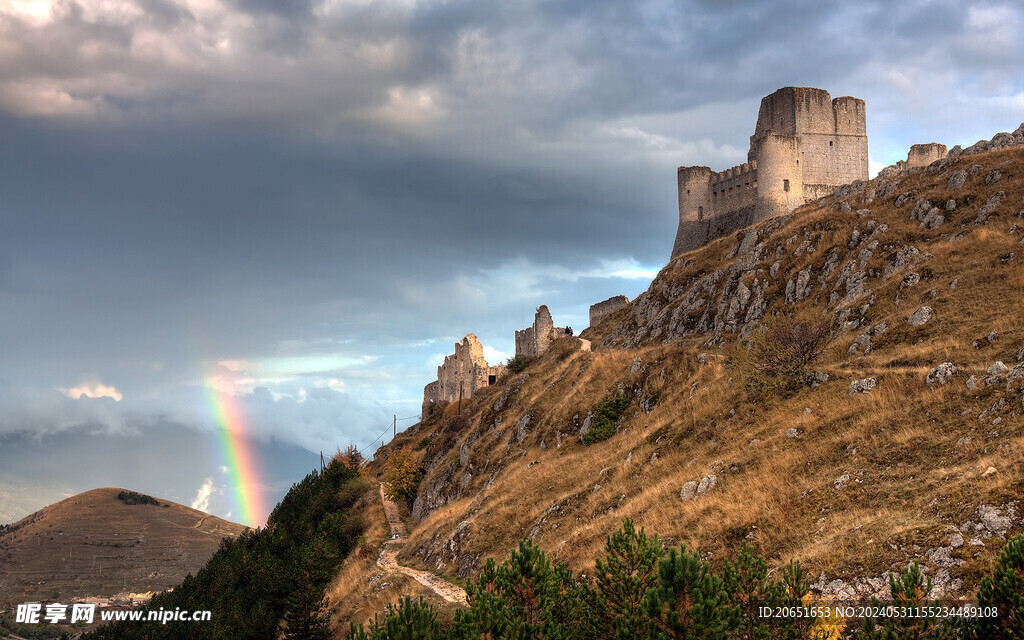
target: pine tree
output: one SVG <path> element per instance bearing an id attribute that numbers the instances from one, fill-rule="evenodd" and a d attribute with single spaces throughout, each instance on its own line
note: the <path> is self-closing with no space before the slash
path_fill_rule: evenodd
<path id="1" fill-rule="evenodd" d="M 477 581 L 469 581 L 467 588 L 468 611 L 457 614 L 453 627 L 453 636 L 463 640 L 475 639 L 492 640 L 575 640 L 589 637 L 583 622 L 590 616 L 589 604 L 593 599 L 593 593 L 575 577 L 565 565 L 552 566 L 544 552 L 528 540 L 520 543 L 519 549 L 506 562 L 498 567 L 491 558 L 487 561 Z"/>
<path id="2" fill-rule="evenodd" d="M 927 599 L 932 590 L 931 580 L 924 577 L 917 562 L 914 562 L 897 577 L 893 574 L 889 577 L 892 606 L 899 608 L 907 608 L 906 612 L 876 620 L 868 617 L 857 639 L 866 640 L 952 640 L 955 636 L 955 629 L 942 619 L 934 616 L 907 615 L 920 612 L 922 607 L 927 607 L 932 603 Z M 882 603 L 873 598 L 872 607 L 883 607 Z"/>
<path id="3" fill-rule="evenodd" d="M 723 582 L 731 604 L 736 607 L 739 615 L 739 624 L 736 637 L 752 640 L 764 640 L 777 637 L 773 632 L 772 618 L 760 616 L 760 607 L 777 605 L 783 598 L 784 587 L 779 583 L 767 579 L 768 569 L 766 561 L 754 552 L 745 542 L 738 552 L 736 563 L 726 562 L 723 571 Z"/>
<path id="4" fill-rule="evenodd" d="M 670 550 L 668 556 L 660 561 L 658 584 L 648 592 L 646 607 L 654 622 L 648 637 L 660 640 L 727 640 L 730 631 L 738 625 L 738 613 L 736 607 L 731 605 L 721 579 L 710 571 L 709 567 L 701 560 L 696 552 L 690 553 L 684 544 L 678 553 L 675 549 Z"/>
<path id="5" fill-rule="evenodd" d="M 663 543 L 656 535 L 648 537 L 643 529 L 636 531 L 633 520 L 626 518 L 621 529 L 606 538 L 605 559 L 596 561 L 595 577 L 599 598 L 596 604 L 597 614 L 592 620 L 594 637 L 629 640 L 647 636 L 650 625 L 650 619 L 644 604 L 648 590 L 655 586 L 658 580 L 658 562 L 664 555 Z"/>
<path id="6" fill-rule="evenodd" d="M 976 637 L 995 640 L 1024 639 L 1024 535 L 1011 539 L 1005 546 L 998 559 L 992 575 L 983 578 L 978 593 L 978 605 L 983 611 L 987 608 L 995 608 L 997 615 L 993 617 L 978 617 Z"/>
<path id="7" fill-rule="evenodd" d="M 283 618 L 285 624 L 284 637 L 290 640 L 327 640 L 330 636 L 329 626 L 330 614 L 327 610 L 328 602 L 323 586 L 318 584 L 308 567 L 299 570 L 294 589 L 286 601 L 286 611 Z"/>

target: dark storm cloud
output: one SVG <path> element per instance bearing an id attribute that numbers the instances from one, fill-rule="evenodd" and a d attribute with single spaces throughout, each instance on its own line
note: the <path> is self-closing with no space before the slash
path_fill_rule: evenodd
<path id="1" fill-rule="evenodd" d="M 911 2 L 907 3 L 591 1 L 512 3 L 383 1 L 151 0 L 53 2 L 9 4 L 0 11 L 0 373 L 1 433 L 56 433 L 85 426 L 100 433 L 148 433 L 165 419 L 198 431 L 212 428 L 198 398 L 206 384 L 237 393 L 259 438 L 275 435 L 308 448 L 370 442 L 390 415 L 412 415 L 439 359 L 468 331 L 499 352 L 512 351 L 512 331 L 530 323 L 535 306 L 548 303 L 557 323 L 585 327 L 587 305 L 620 292 L 634 297 L 667 257 L 675 227 L 675 166 L 704 163 L 720 170 L 744 160 L 760 98 L 783 85 L 816 86 L 866 99 L 874 165 L 896 161 L 915 142 L 967 143 L 1017 125 L 1024 110 L 1024 84 L 1016 64 L 1024 55 L 1022 12 L 1014 3 Z M 71 399 L 75 389 L 124 397 Z"/>

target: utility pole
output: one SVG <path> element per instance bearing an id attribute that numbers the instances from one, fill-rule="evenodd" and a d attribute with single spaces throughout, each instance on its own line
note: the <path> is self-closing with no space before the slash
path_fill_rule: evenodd
<path id="1" fill-rule="evenodd" d="M 393 440 L 396 436 L 397 418 L 397 414 L 393 414 Z"/>
<path id="2" fill-rule="evenodd" d="M 321 450 L 320 455 L 320 462 L 321 468 L 320 466 L 321 474 L 324 470 L 324 460 L 323 453 Z"/>

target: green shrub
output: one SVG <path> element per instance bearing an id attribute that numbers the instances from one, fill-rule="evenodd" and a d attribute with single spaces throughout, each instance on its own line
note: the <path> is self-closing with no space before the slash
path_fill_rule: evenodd
<path id="1" fill-rule="evenodd" d="M 129 505 L 144 504 L 151 504 L 157 506 L 161 505 L 158 501 L 149 495 L 139 493 L 132 491 L 122 491 L 118 493 L 117 498 Z"/>
<path id="2" fill-rule="evenodd" d="M 501 566 L 489 558 L 477 579 L 467 581 L 467 608 L 458 610 L 451 624 L 440 623 L 434 609 L 426 603 L 406 597 L 371 624 L 368 631 L 353 626 L 348 637 L 357 640 L 627 640 L 836 640 L 840 638 L 872 640 L 1021 640 L 1024 605 L 1024 536 L 1011 541 L 1000 557 L 992 577 L 984 579 L 979 594 L 979 607 L 997 607 L 999 615 L 975 622 L 968 618 L 958 620 L 903 614 L 891 618 L 867 619 L 862 627 L 847 627 L 848 620 L 800 615 L 766 615 L 762 612 L 830 607 L 830 601 L 809 596 L 810 584 L 799 564 L 791 562 L 772 579 L 766 561 L 746 544 L 717 571 L 684 545 L 665 552 L 658 536 L 648 536 L 627 519 L 621 529 L 607 538 L 604 559 L 595 562 L 594 588 L 564 565 L 551 563 L 544 552 L 527 540 Z M 930 584 L 915 564 L 890 579 L 891 603 L 873 602 L 873 608 L 929 606 Z"/>
<path id="3" fill-rule="evenodd" d="M 806 383 L 810 365 L 820 356 L 835 337 L 834 322 L 830 317 L 814 316 L 807 314 L 788 316 L 769 314 L 758 326 L 748 340 L 738 346 L 734 352 L 733 361 L 743 378 L 745 391 L 755 400 L 770 397 L 784 397 L 793 393 Z"/>
<path id="4" fill-rule="evenodd" d="M 506 367 L 510 373 L 520 373 L 531 363 L 533 359 L 520 355 L 516 355 L 513 357 L 508 359 L 505 364 Z"/>
<path id="5" fill-rule="evenodd" d="M 992 575 L 982 579 L 978 594 L 978 604 L 980 608 L 994 607 L 998 613 L 997 617 L 979 618 L 977 638 L 990 638 L 996 640 L 1024 638 L 1024 534 L 1009 540 L 999 557 Z"/>
<path id="6" fill-rule="evenodd" d="M 332 460 L 322 472 L 313 472 L 294 485 L 269 516 L 266 528 L 248 529 L 234 539 L 224 538 L 218 550 L 195 575 L 189 575 L 173 591 L 157 594 L 142 611 L 211 610 L 211 621 L 191 624 L 161 624 L 157 622 L 115 622 L 99 628 L 84 637 L 90 640 L 124 640 L 128 639 L 171 640 L 198 639 L 219 640 L 260 639 L 273 640 L 283 635 L 299 638 L 324 638 L 326 629 L 325 590 L 341 563 L 364 533 L 366 523 L 350 512 L 352 497 L 369 489 L 366 481 L 339 460 Z M 348 485 L 360 485 L 361 491 L 354 490 Z"/>
<path id="7" fill-rule="evenodd" d="M 606 395 L 594 408 L 592 421 L 590 429 L 582 436 L 583 443 L 588 445 L 605 440 L 615 434 L 617 422 L 629 407 L 629 399 L 625 391 L 620 390 L 613 394 Z"/>
<path id="8" fill-rule="evenodd" d="M 866 618 L 863 629 L 857 635 L 858 640 L 886 640 L 902 638 L 912 638 L 916 640 L 950 640 L 959 636 L 952 624 L 945 619 L 930 615 L 917 616 L 897 615 L 892 617 Z M 911 608 L 916 611 L 929 612 L 929 608 L 936 603 L 928 599 L 932 589 L 931 580 L 923 575 L 918 564 L 914 562 L 898 576 L 890 575 L 890 590 L 892 602 L 895 606 Z M 883 604 L 872 598 L 872 609 L 881 608 Z"/>

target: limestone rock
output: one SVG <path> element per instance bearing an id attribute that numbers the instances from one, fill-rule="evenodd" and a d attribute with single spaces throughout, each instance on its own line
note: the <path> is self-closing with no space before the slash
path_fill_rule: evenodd
<path id="1" fill-rule="evenodd" d="M 718 479 L 716 474 L 711 474 L 702 478 L 696 489 L 696 493 L 700 495 L 704 494 L 714 488 L 717 484 Z"/>
<path id="2" fill-rule="evenodd" d="M 888 258 L 883 274 L 887 278 L 894 273 L 906 267 L 910 264 L 918 259 L 921 254 L 919 250 L 913 246 L 904 246 Z"/>
<path id="3" fill-rule="evenodd" d="M 877 387 L 877 381 L 875 377 L 870 377 L 859 380 L 854 380 L 849 387 L 849 395 L 853 395 L 859 393 L 867 393 Z"/>
<path id="4" fill-rule="evenodd" d="M 928 372 L 925 383 L 929 386 L 936 384 L 944 385 L 948 383 L 950 378 L 960 370 L 951 362 L 945 362 L 933 368 Z"/>
<path id="5" fill-rule="evenodd" d="M 947 187 L 950 190 L 957 190 L 963 187 L 967 178 L 967 170 L 961 170 L 953 173 L 948 182 Z"/>
<path id="6" fill-rule="evenodd" d="M 529 432 L 529 426 L 531 419 L 531 415 L 525 414 L 519 421 L 517 427 L 517 435 L 516 433 L 517 442 L 522 442 L 525 437 Z"/>
<path id="7" fill-rule="evenodd" d="M 813 371 L 806 374 L 805 380 L 812 388 L 816 388 L 829 380 L 829 376 L 827 373 L 819 371 Z"/>
<path id="8" fill-rule="evenodd" d="M 683 485 L 679 495 L 680 499 L 685 501 L 694 498 L 699 484 L 695 481 L 689 481 Z"/>
<path id="9" fill-rule="evenodd" d="M 1000 204 L 1005 195 L 1005 191 L 998 191 L 987 199 L 986 204 L 978 210 L 977 217 L 975 221 L 976 224 L 984 224 L 987 220 Z"/>
<path id="10" fill-rule="evenodd" d="M 987 373 L 991 376 L 999 376 L 1005 374 L 1010 371 L 1010 368 L 1001 361 L 996 361 L 987 369 Z"/>
<path id="11" fill-rule="evenodd" d="M 920 326 L 925 324 L 931 320 L 933 316 L 933 311 L 931 307 L 927 306 L 922 306 L 915 311 L 908 319 L 908 323 L 912 326 Z"/>

